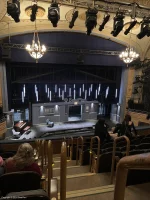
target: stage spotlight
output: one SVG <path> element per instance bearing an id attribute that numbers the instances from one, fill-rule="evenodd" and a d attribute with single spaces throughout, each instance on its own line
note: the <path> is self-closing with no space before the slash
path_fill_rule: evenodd
<path id="1" fill-rule="evenodd" d="M 12 3 L 7 2 L 7 11 L 8 15 L 9 15 L 13 18 L 16 23 L 20 22 L 19 15 L 20 17 L 20 4 L 19 0 L 13 0 Z"/>
<path id="2" fill-rule="evenodd" d="M 133 27 L 137 24 L 137 20 L 135 20 L 131 22 L 129 27 L 125 30 L 124 34 L 127 35 Z"/>
<path id="3" fill-rule="evenodd" d="M 92 31 L 94 28 L 95 26 L 96 28 L 97 22 L 97 14 L 98 12 L 96 8 L 88 8 L 88 10 L 86 12 L 86 20 L 85 24 L 87 28 L 87 35 L 90 35 Z"/>
<path id="4" fill-rule="evenodd" d="M 76 20 L 78 16 L 78 11 L 74 11 L 72 15 L 72 19 L 70 23 L 69 24 L 69 28 L 72 29 Z"/>
<path id="5" fill-rule="evenodd" d="M 147 37 L 150 37 L 150 17 L 144 17 L 141 25 L 141 30 L 139 34 L 137 36 L 138 39 L 141 39 L 147 35 Z"/>
<path id="6" fill-rule="evenodd" d="M 34 2 L 34 3 L 31 8 L 32 10 L 30 17 L 30 19 L 33 23 L 36 19 L 36 14 L 38 10 L 37 2 Z"/>
<path id="7" fill-rule="evenodd" d="M 122 12 L 117 12 L 115 17 L 114 18 L 113 32 L 112 30 L 111 34 L 115 37 L 122 31 L 124 24 L 124 19 L 123 21 L 124 17 L 124 13 Z"/>
<path id="8" fill-rule="evenodd" d="M 102 23 L 99 28 L 99 31 L 102 31 L 104 28 L 106 24 L 109 20 L 110 19 L 110 15 L 108 14 L 105 16 L 104 14 L 104 18 Z"/>
<path id="9" fill-rule="evenodd" d="M 48 9 L 48 19 L 50 20 L 53 25 L 53 27 L 57 27 L 57 24 L 60 18 L 60 10 L 58 6 L 58 3 L 56 2 L 52 2 L 49 8 Z"/>

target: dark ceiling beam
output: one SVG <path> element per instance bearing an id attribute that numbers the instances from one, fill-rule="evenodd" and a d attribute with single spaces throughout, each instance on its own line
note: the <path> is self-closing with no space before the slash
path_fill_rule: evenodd
<path id="1" fill-rule="evenodd" d="M 64 68 L 59 70 L 58 70 L 50 72 L 49 72 L 42 74 L 37 75 L 24 78 L 22 78 L 18 80 L 12 81 L 12 84 L 16 83 L 20 83 L 31 80 L 32 79 L 39 78 L 43 76 L 56 74 L 57 73 L 67 70 L 69 68 Z"/>
<path id="2" fill-rule="evenodd" d="M 99 84 L 101 82 L 102 83 L 106 83 L 106 81 L 102 81 L 102 80 L 99 82 L 98 80 L 75 80 L 71 79 L 73 80 L 51 80 L 53 81 L 47 80 L 49 81 L 43 80 L 39 80 L 41 81 L 35 80 L 31 80 L 21 81 L 18 83 L 25 83 L 23 84 L 30 83 L 34 83 L 32 84 L 36 83 L 51 84 L 84 84 L 82 83 L 87 84 L 89 84 L 94 83 L 92 84 L 96 83 Z"/>
<path id="3" fill-rule="evenodd" d="M 78 72 L 91 76 L 97 79 L 98 80 L 100 81 L 98 82 L 102 82 L 102 81 L 110 83 L 115 83 L 115 81 L 102 77 L 88 72 L 81 70 L 79 70 L 75 68 L 73 69 L 77 72 Z"/>

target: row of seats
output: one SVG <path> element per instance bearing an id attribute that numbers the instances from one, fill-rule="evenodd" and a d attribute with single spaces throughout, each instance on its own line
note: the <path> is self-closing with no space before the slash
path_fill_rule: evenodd
<path id="1" fill-rule="evenodd" d="M 4 197 L 9 198 L 17 199 L 21 197 L 24 197 L 30 200 L 36 199 L 47 200 L 51 197 L 52 198 L 58 199 L 58 192 L 57 190 L 58 186 L 57 179 L 52 178 L 52 163 L 53 159 L 52 142 L 50 141 L 40 140 L 36 140 L 35 145 L 35 159 L 38 163 L 42 170 L 42 175 L 43 173 L 42 179 L 37 173 L 33 172 L 25 172 L 25 171 L 9 173 L 0 176 L 0 195 Z M 66 154 L 63 152 L 66 152 L 66 143 L 62 142 L 62 150 L 64 159 L 66 160 Z M 5 159 L 6 158 L 10 156 L 13 156 L 15 152 L 2 152 L 4 153 L 0 155 L 5 155 Z M 61 189 L 65 191 L 62 185 L 61 184 Z M 42 186 L 45 190 L 41 189 L 41 184 Z M 66 164 L 62 167 L 66 168 Z M 65 169 L 61 171 L 65 172 Z M 63 163 L 65 163 L 64 160 Z"/>
<path id="2" fill-rule="evenodd" d="M 78 137 L 78 144 L 79 148 L 77 151 L 77 142 L 72 145 L 72 147 L 70 143 L 70 152 L 71 156 L 73 153 L 72 159 L 75 159 L 77 156 L 77 162 L 81 165 L 87 165 L 91 162 L 91 164 L 92 162 L 91 171 L 96 172 L 96 166 L 97 166 L 99 166 L 97 172 L 101 173 L 106 172 L 110 172 L 111 170 L 112 161 L 113 149 L 113 142 L 106 142 L 102 144 L 100 150 L 99 155 L 99 159 L 97 159 L 97 152 L 98 144 L 95 140 L 92 151 L 91 153 L 90 144 L 90 138 L 84 137 L 85 138 L 80 137 L 79 139 Z M 133 155 L 150 152 L 150 134 L 146 136 L 139 136 L 130 140 L 130 148 L 129 155 Z M 115 159 L 116 157 L 115 163 L 115 167 L 116 169 L 116 165 L 119 160 L 120 159 L 126 155 L 126 148 L 127 142 L 124 140 L 122 140 L 117 142 L 116 146 Z M 132 181 L 132 176 L 133 170 L 130 170 L 128 178 L 127 185 L 138 183 L 141 183 L 141 181 L 146 181 L 146 179 L 140 181 L 140 177 L 138 181 Z M 99 164 L 97 165 L 97 160 L 99 161 Z M 139 174 L 143 173 L 141 172 L 141 170 Z M 147 179 L 150 181 L 150 178 Z M 92 159 L 91 155 L 89 154 L 92 154 Z M 139 176 L 142 177 L 143 175 Z M 90 157 L 91 159 L 91 160 L 90 162 Z"/>

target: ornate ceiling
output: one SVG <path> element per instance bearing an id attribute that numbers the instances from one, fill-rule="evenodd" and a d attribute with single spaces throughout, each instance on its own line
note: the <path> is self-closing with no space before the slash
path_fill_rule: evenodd
<path id="1" fill-rule="evenodd" d="M 57 28 L 53 28 L 50 21 L 48 21 L 47 17 L 47 13 L 51 0 L 39 0 L 37 5 L 41 7 L 40 8 L 37 17 L 37 27 L 39 32 L 60 31 L 66 31 L 86 33 L 85 22 L 85 13 L 88 4 L 89 5 L 93 3 L 88 0 L 83 1 L 79 0 L 78 1 L 72 0 L 62 0 L 60 8 L 60 20 Z M 135 36 L 140 32 L 140 25 L 138 25 L 132 30 L 132 34 L 124 35 L 123 31 L 115 38 L 110 34 L 113 28 L 113 20 L 115 13 L 119 6 L 118 4 L 114 4 L 108 0 L 109 4 L 99 1 L 95 1 L 95 6 L 99 9 L 98 16 L 98 26 L 94 29 L 92 34 L 97 36 L 117 42 L 125 45 L 129 44 L 130 39 L 130 44 L 134 46 L 136 50 L 140 53 L 140 56 L 142 60 L 146 57 L 150 58 L 149 45 L 150 47 L 150 38 L 146 37 L 140 40 Z M 31 5 L 31 0 L 20 0 L 21 12 L 20 19 L 20 23 L 15 23 L 11 17 L 6 14 L 7 10 L 7 0 L 0 0 L 0 37 L 1 39 L 7 36 L 22 34 L 33 32 L 35 28 L 35 23 L 31 22 L 29 17 L 30 13 L 30 9 L 27 8 Z M 103 20 L 104 12 L 102 12 L 108 8 L 111 14 L 110 20 L 106 25 L 104 30 L 101 33 L 98 29 L 99 25 Z M 74 29 L 69 29 L 69 22 L 72 16 L 72 11 L 76 3 L 77 8 L 79 11 L 79 16 L 75 23 Z M 130 22 L 131 19 L 129 15 L 131 11 L 130 7 L 126 3 L 120 8 L 126 11 L 126 16 L 124 21 L 125 23 Z M 137 18 L 138 22 L 141 22 L 142 17 L 148 14 L 150 12 L 145 9 L 137 9 Z M 137 3 L 146 8 L 150 8 L 150 0 L 136 0 L 136 4 Z M 127 3 L 131 3 L 135 2 L 134 0 L 123 0 Z"/>

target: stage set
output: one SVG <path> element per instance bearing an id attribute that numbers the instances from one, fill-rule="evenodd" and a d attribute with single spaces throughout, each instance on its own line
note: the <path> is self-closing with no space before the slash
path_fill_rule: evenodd
<path id="1" fill-rule="evenodd" d="M 38 103 L 32 104 L 32 107 L 30 119 L 32 119 L 32 127 L 29 122 L 21 121 L 17 123 L 12 127 L 10 127 L 10 124 L 14 124 L 13 119 L 13 113 L 7 113 L 7 131 L 5 137 L 6 140 L 14 140 L 31 139 L 43 137 L 51 138 L 51 137 L 55 138 L 59 138 L 74 135 L 78 136 L 82 133 L 84 135 L 94 135 L 93 126 L 95 125 L 97 118 L 99 104 L 98 101 L 87 101 L 83 99 L 71 99 L 67 98 L 64 102 Z"/>

